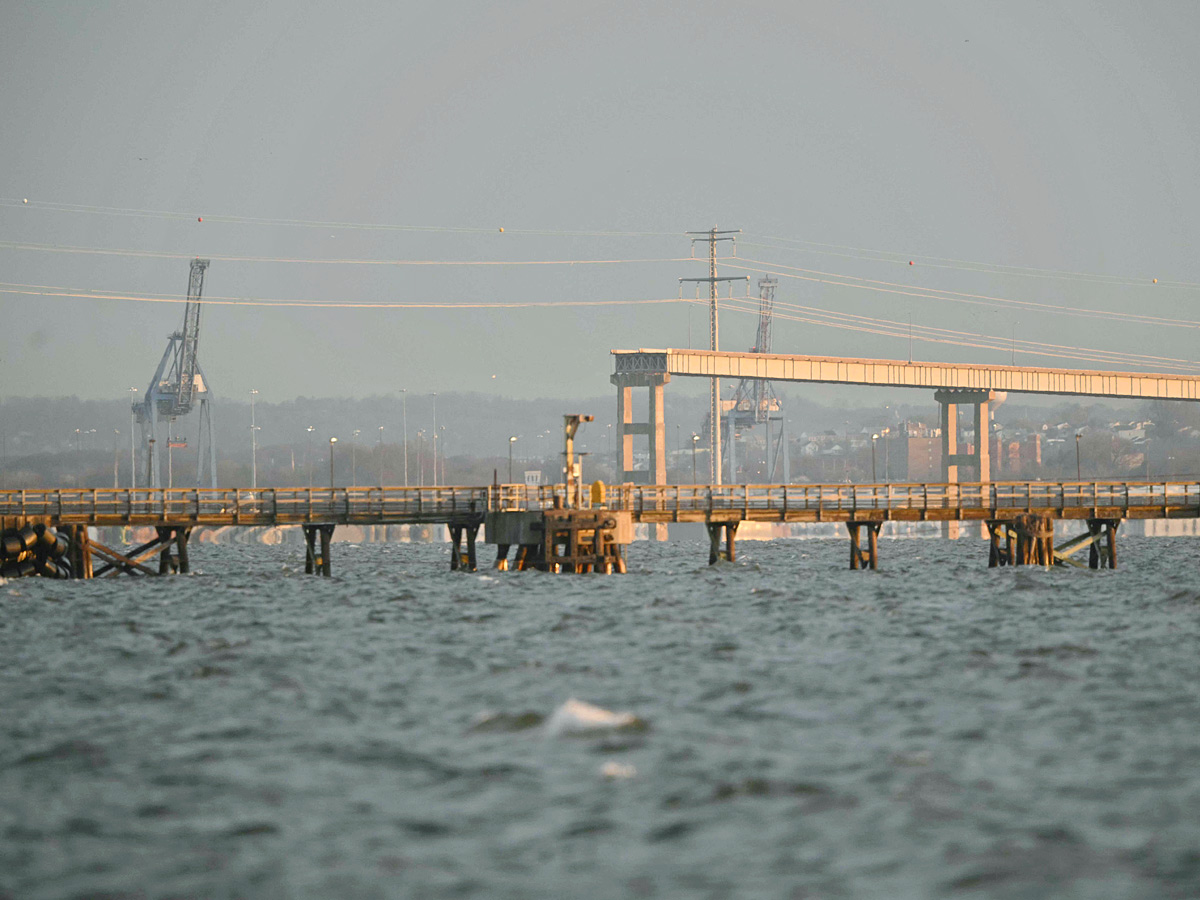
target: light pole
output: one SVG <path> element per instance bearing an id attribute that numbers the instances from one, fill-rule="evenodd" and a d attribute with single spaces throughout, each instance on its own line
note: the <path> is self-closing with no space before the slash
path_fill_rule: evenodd
<path id="1" fill-rule="evenodd" d="M 358 437 L 361 433 L 361 429 L 354 429 L 352 433 L 352 444 L 351 448 L 352 460 L 352 487 L 356 487 L 356 449 Z"/>
<path id="2" fill-rule="evenodd" d="M 697 484 L 697 470 L 696 461 L 697 445 L 699 441 L 699 434 L 693 433 L 691 437 L 692 444 L 693 470 L 693 484 Z"/>
<path id="3" fill-rule="evenodd" d="M 1075 436 L 1077 464 L 1077 481 L 1081 481 L 1081 465 L 1080 442 L 1081 435 L 1078 431 Z"/>
<path id="4" fill-rule="evenodd" d="M 445 441 L 446 435 L 446 425 L 440 426 L 440 434 L 435 436 L 438 440 L 437 446 L 440 447 L 441 463 L 441 483 L 445 485 L 446 479 L 445 471 L 446 451 Z"/>
<path id="5" fill-rule="evenodd" d="M 76 461 L 77 470 L 76 477 L 76 487 L 82 487 L 82 465 L 81 442 L 81 436 L 82 430 L 78 428 L 75 429 Z"/>
<path id="6" fill-rule="evenodd" d="M 423 429 L 417 432 L 418 444 L 417 450 L 418 460 L 419 487 L 424 487 L 424 437 L 425 433 Z"/>
<path id="7" fill-rule="evenodd" d="M 329 440 L 330 485 L 331 491 L 334 487 L 334 446 L 337 442 L 338 438 L 332 435 Z"/>
<path id="8" fill-rule="evenodd" d="M 509 436 L 509 445 L 508 449 L 509 451 L 508 480 L 510 484 L 514 483 L 513 478 L 513 446 L 518 439 L 517 436 Z"/>
<path id="9" fill-rule="evenodd" d="M 409 487 L 409 469 L 408 458 L 407 435 L 407 424 L 406 403 L 407 389 L 401 389 L 402 399 L 403 442 L 404 468 L 404 486 Z"/>
<path id="10" fill-rule="evenodd" d="M 879 433 L 874 433 L 871 437 L 872 469 L 872 483 L 877 483 L 876 464 L 876 443 L 879 438 Z"/>
<path id="11" fill-rule="evenodd" d="M 437 393 L 433 391 L 432 396 L 433 409 L 432 454 L 433 461 L 432 478 L 434 487 L 438 486 L 438 464 L 437 466 L 438 455 L 437 434 L 438 436 L 437 415 L 437 406 L 436 401 Z"/>
<path id="12" fill-rule="evenodd" d="M 378 463 L 379 471 L 379 484 L 381 488 L 384 486 L 383 447 L 384 425 L 378 427 L 379 436 L 378 441 L 378 453 L 379 459 Z"/>
<path id="13" fill-rule="evenodd" d="M 113 489 L 119 489 L 119 457 L 118 453 L 117 440 L 120 434 L 119 429 L 113 429 L 113 434 L 114 478 Z"/>
<path id="14" fill-rule="evenodd" d="M 135 435 L 136 395 L 139 390 L 135 387 L 130 387 L 129 390 L 131 394 L 131 416 L 130 439 L 130 489 L 136 489 L 136 442 Z"/>
<path id="15" fill-rule="evenodd" d="M 310 425 L 306 427 L 307 434 L 306 453 L 306 465 L 308 477 L 308 485 L 310 489 L 313 485 L 311 449 L 312 438 L 312 434 L 314 430 L 314 426 Z"/>
<path id="16" fill-rule="evenodd" d="M 251 485 L 252 489 L 256 489 L 257 485 L 256 480 L 256 433 L 257 429 L 255 415 L 255 399 L 258 392 L 255 388 L 250 390 L 251 412 L 252 463 L 252 473 Z"/>
<path id="17" fill-rule="evenodd" d="M 174 429 L 174 418 L 168 419 L 168 440 L 167 444 L 168 464 L 168 488 L 173 488 L 173 452 L 175 440 Z"/>

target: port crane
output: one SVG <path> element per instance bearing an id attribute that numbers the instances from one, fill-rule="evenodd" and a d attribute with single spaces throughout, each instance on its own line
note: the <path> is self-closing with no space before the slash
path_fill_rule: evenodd
<path id="1" fill-rule="evenodd" d="M 775 483 L 781 476 L 785 482 L 789 478 L 786 431 L 781 402 L 767 379 L 741 379 L 738 384 L 733 401 L 728 406 L 724 421 L 727 432 L 730 466 L 729 481 L 736 484 L 736 436 L 739 429 L 751 429 L 760 424 L 765 426 L 766 436 L 764 446 L 767 469 L 764 480 Z M 775 290 L 779 282 L 775 277 L 765 276 L 758 280 L 759 292 L 758 324 L 755 345 L 749 352 L 767 354 L 771 352 L 771 331 Z M 777 433 L 772 435 L 772 423 L 778 423 Z M 781 462 L 783 471 L 779 472 Z"/>
<path id="2" fill-rule="evenodd" d="M 186 302 L 182 329 L 169 335 L 166 349 L 141 402 L 133 405 L 140 426 L 148 487 L 162 488 L 162 459 L 177 443 L 172 427 L 175 420 L 189 414 L 198 406 L 197 465 L 196 486 L 216 488 L 216 461 L 211 408 L 212 395 L 197 355 L 200 331 L 201 303 L 205 272 L 210 263 L 207 259 L 196 258 L 191 261 Z M 167 439 L 160 444 L 157 439 L 159 425 L 164 422 L 167 427 Z"/>

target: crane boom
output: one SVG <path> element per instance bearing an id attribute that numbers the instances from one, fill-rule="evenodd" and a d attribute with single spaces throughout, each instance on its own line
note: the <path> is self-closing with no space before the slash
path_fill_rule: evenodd
<path id="1" fill-rule="evenodd" d="M 179 347 L 176 365 L 178 384 L 175 404 L 179 415 L 184 414 L 191 409 L 197 373 L 197 353 L 200 325 L 201 300 L 205 270 L 209 264 L 209 260 L 197 258 L 192 260 L 190 269 L 187 301 L 185 309 L 184 324 Z"/>

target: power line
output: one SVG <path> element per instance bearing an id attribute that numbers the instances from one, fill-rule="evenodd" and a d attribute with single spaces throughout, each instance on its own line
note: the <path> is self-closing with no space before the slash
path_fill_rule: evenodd
<path id="1" fill-rule="evenodd" d="M 508 229 L 501 227 L 411 225 L 262 217 L 157 210 L 62 203 L 49 201 L 8 198 L 0 198 L 0 207 L 16 207 L 46 211 L 157 219 L 206 221 L 210 223 L 294 227 L 469 234 L 504 234 L 547 236 L 637 237 L 658 236 L 679 237 L 679 232 L 599 230 L 521 229 Z"/>
<path id="2" fill-rule="evenodd" d="M 820 283 L 928 299 L 994 307 L 1012 306 L 1018 308 L 1079 317 L 1106 319 L 1152 325 L 1169 325 L 1194 328 L 1200 328 L 1200 321 L 1127 313 L 1020 300 L 995 296 L 912 286 L 898 283 L 784 265 L 741 257 L 737 261 L 753 263 L 783 277 Z M 763 269 L 729 262 L 727 267 L 759 272 Z M 808 275 L 793 274 L 797 272 L 812 273 Z"/>
<path id="3" fill-rule="evenodd" d="M 910 261 L 920 261 L 923 266 L 930 268 L 953 269 L 991 274 L 1076 280 L 1086 280 L 1117 285 L 1141 286 L 1150 283 L 1165 287 L 1198 288 L 1200 283 L 1195 282 L 1062 270 L 977 261 L 918 254 L 902 251 L 880 250 L 776 236 L 763 236 L 768 240 L 788 242 L 794 246 L 783 246 L 744 241 L 744 245 L 766 247 L 792 252 L 828 255 L 901 265 L 908 265 Z M 798 247 L 794 244 L 808 245 Z"/>
<path id="4" fill-rule="evenodd" d="M 387 302 L 301 300 L 288 299 L 276 300 L 252 298 L 212 297 L 205 296 L 205 303 L 215 305 L 258 307 L 340 309 L 491 309 L 627 306 L 674 304 L 691 302 L 680 298 L 616 300 L 612 299 L 597 300 L 535 301 Z M 18 295 L 100 300 L 115 300 L 148 303 L 187 303 L 186 298 L 179 295 L 153 294 L 130 294 L 114 292 L 88 291 L 50 286 L 0 282 L 0 293 Z"/>
<path id="5" fill-rule="evenodd" d="M 417 267 L 456 266 L 468 267 L 509 266 L 604 265 L 650 263 L 673 263 L 695 261 L 689 257 L 667 258 L 588 259 L 510 260 L 434 260 L 257 256 L 206 254 L 206 258 L 231 262 L 293 263 L 338 265 L 413 266 Z M 192 259 L 196 254 L 121 248 L 96 248 L 24 242 L 0 241 L 0 249 L 77 254 L 104 255 L 140 258 L 177 259 Z"/>

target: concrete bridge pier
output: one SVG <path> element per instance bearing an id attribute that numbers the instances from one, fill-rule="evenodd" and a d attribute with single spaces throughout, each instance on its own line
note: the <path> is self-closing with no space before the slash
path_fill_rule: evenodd
<path id="1" fill-rule="evenodd" d="M 666 468 L 667 451 L 665 422 L 664 387 L 671 377 L 663 372 L 623 371 L 611 376 L 610 380 L 617 388 L 617 472 L 622 483 L 663 484 L 667 483 Z M 634 470 L 633 437 L 644 435 L 648 438 L 649 465 L 645 472 Z M 648 389 L 649 397 L 647 422 L 633 422 L 633 391 L 635 387 Z M 649 526 L 650 540 L 667 540 L 667 527 L 664 523 Z"/>
<path id="2" fill-rule="evenodd" d="M 959 468 L 964 467 L 974 470 L 978 482 L 990 482 L 990 429 L 989 402 L 996 399 L 996 393 L 990 390 L 954 389 L 941 389 L 934 394 L 940 408 L 941 452 L 942 482 L 948 484 L 960 483 Z M 973 452 L 960 453 L 958 447 L 958 412 L 961 405 L 973 406 L 975 439 Z M 945 535 L 951 539 L 958 539 L 960 530 L 959 522 L 947 522 Z"/>

